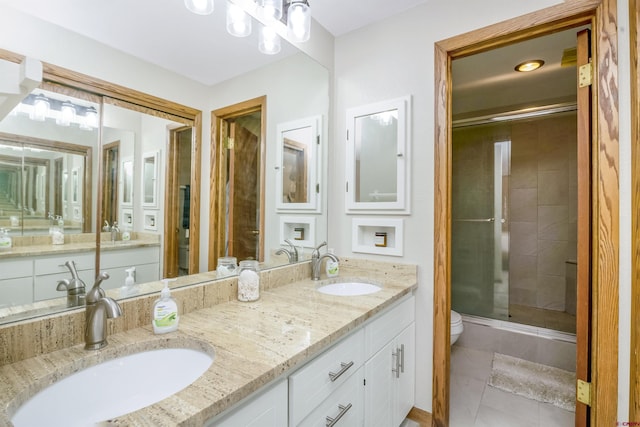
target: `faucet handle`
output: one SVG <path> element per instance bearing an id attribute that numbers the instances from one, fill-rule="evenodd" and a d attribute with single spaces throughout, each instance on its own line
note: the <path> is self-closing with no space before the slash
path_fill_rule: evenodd
<path id="1" fill-rule="evenodd" d="M 312 253 L 312 258 L 318 258 L 320 255 L 320 248 L 327 245 L 327 242 L 325 241 L 321 243 L 315 248 L 314 249 Z"/>
<path id="2" fill-rule="evenodd" d="M 86 295 L 86 303 L 89 304 L 95 303 L 105 296 L 105 292 L 100 286 L 102 281 L 106 280 L 110 277 L 108 273 L 102 271 L 97 277 L 95 282 L 93 286 L 90 291 Z"/>

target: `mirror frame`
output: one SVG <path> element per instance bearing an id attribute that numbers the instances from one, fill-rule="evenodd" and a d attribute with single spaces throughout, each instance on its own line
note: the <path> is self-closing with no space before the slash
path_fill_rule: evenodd
<path id="1" fill-rule="evenodd" d="M 321 213 L 321 202 L 320 187 L 318 177 L 318 171 L 321 170 L 321 163 L 319 146 L 321 138 L 320 128 L 322 130 L 322 116 L 315 116 L 278 124 L 277 129 L 277 140 L 276 153 L 277 163 L 275 167 L 276 171 L 276 212 L 308 212 Z M 305 156 L 305 167 L 306 171 L 305 178 L 307 185 L 307 202 L 295 202 L 285 203 L 283 200 L 283 194 L 285 162 L 284 158 L 287 138 L 284 136 L 287 132 L 306 128 L 310 128 L 311 132 L 311 139 L 308 143 L 309 150 Z"/>
<path id="2" fill-rule="evenodd" d="M 398 214 L 410 214 L 410 178 L 410 157 L 411 101 L 411 95 L 403 97 L 347 109 L 347 132 L 345 166 L 346 170 L 346 213 L 375 214 L 379 213 Z M 397 148 L 396 153 L 396 201 L 360 202 L 356 200 L 356 196 L 359 150 L 360 141 L 357 132 L 356 120 L 360 118 L 373 115 L 392 110 L 396 110 L 398 115 L 397 122 L 396 144 Z"/>

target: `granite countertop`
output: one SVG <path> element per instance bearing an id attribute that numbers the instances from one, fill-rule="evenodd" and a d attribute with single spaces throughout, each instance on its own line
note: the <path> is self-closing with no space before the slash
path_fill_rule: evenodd
<path id="1" fill-rule="evenodd" d="M 15 246 L 9 249 L 0 250 L 0 260 L 9 258 L 30 257 L 44 255 L 53 255 L 78 252 L 95 251 L 96 247 L 95 241 L 91 242 L 82 242 L 66 243 L 62 245 L 45 244 L 41 245 Z M 115 244 L 108 242 L 102 242 L 100 247 L 101 251 L 108 251 L 149 246 L 160 246 L 159 242 L 148 240 L 131 240 L 129 241 L 119 241 Z"/>
<path id="2" fill-rule="evenodd" d="M 207 420 L 219 414 L 267 384 L 301 366 L 317 354 L 364 323 L 368 319 L 416 289 L 416 277 L 414 272 L 406 275 L 369 275 L 369 279 L 382 285 L 382 290 L 374 294 L 346 297 L 326 295 L 316 291 L 317 282 L 305 280 L 262 291 L 259 301 L 248 303 L 231 301 L 180 316 L 179 331 L 163 335 L 153 335 L 151 325 L 108 336 L 109 345 L 102 350 L 88 352 L 79 345 L 0 367 L 0 425 L 7 425 L 10 417 L 21 404 L 38 391 L 58 379 L 85 367 L 116 357 L 150 349 L 169 347 L 188 347 L 216 354 L 212 365 L 202 376 L 186 388 L 166 399 L 145 408 L 109 421 L 104 425 L 150 426 L 201 426 Z"/>

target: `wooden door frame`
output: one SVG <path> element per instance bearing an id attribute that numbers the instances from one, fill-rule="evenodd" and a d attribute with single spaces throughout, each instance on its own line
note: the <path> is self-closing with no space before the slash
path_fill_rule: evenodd
<path id="1" fill-rule="evenodd" d="M 267 107 L 266 103 L 267 99 L 266 95 L 215 110 L 211 112 L 211 161 L 210 184 L 210 217 L 208 270 L 215 270 L 218 257 L 225 245 L 224 225 L 225 221 L 225 188 L 226 174 L 225 170 L 227 156 L 220 132 L 223 121 L 235 117 L 245 115 L 253 111 L 261 110 L 260 161 L 260 231 L 259 239 L 260 251 L 259 261 L 263 261 L 264 253 L 264 239 L 265 179 L 266 145 L 266 127 Z"/>
<path id="2" fill-rule="evenodd" d="M 182 126 L 168 129 L 169 135 L 167 149 L 167 159 L 165 181 L 164 222 L 163 277 L 178 277 L 179 265 L 174 275 L 168 269 L 168 265 L 177 265 L 179 261 L 178 244 L 179 239 L 176 235 L 175 225 L 178 221 L 180 215 L 177 208 L 179 204 L 180 190 L 177 184 L 179 169 L 179 149 L 178 134 L 189 129 L 192 131 L 190 147 L 191 156 L 190 167 L 193 172 L 194 165 L 193 161 L 194 151 L 194 137 L 195 133 L 192 127 Z M 197 213 L 190 208 L 189 217 L 189 274 L 197 274 L 197 263 L 192 262 L 192 251 L 197 251 L 196 244 L 199 248 L 199 236 L 193 236 L 191 226 L 197 219 Z M 201 179 L 200 173 L 196 174 L 190 172 L 190 189 L 199 188 Z M 194 195 L 191 189 L 190 194 L 190 207 L 193 199 Z"/>
<path id="3" fill-rule="evenodd" d="M 120 163 L 120 139 L 112 142 L 103 144 L 101 148 L 102 149 L 102 153 L 101 157 L 102 161 L 102 170 L 103 175 L 106 172 L 108 157 L 106 153 L 111 150 L 115 147 L 118 151 L 118 166 Z M 107 184 L 104 176 L 102 176 L 100 180 L 102 187 L 102 194 L 103 194 L 101 211 L 103 218 L 104 216 L 105 206 L 107 202 L 107 198 L 105 196 L 105 192 L 107 189 Z M 116 198 L 115 196 L 116 204 L 114 208 L 116 212 L 118 212 L 119 196 L 119 172 L 116 177 L 115 188 Z M 121 228 L 125 224 L 120 224 Z M 116 220 L 120 220 L 117 217 Z"/>
<path id="4" fill-rule="evenodd" d="M 593 297 L 592 320 L 592 386 L 591 425 L 615 425 L 617 416 L 618 368 L 618 349 L 619 209 L 618 111 L 617 26 L 617 5 L 615 0 L 577 0 L 570 1 L 475 31 L 435 43 L 435 59 L 434 230 L 433 372 L 432 394 L 433 426 L 447 426 L 449 419 L 450 325 L 451 298 L 450 293 L 451 263 L 450 255 L 451 233 L 451 60 L 565 28 L 591 22 L 594 36 L 594 109 L 593 174 L 592 275 Z"/>
<path id="5" fill-rule="evenodd" d="M 631 138 L 632 180 L 631 184 L 632 200 L 631 218 L 632 222 L 631 285 L 632 292 L 630 320 L 636 324 L 631 323 L 629 401 L 629 421 L 640 421 L 640 328 L 637 323 L 640 315 L 640 88 L 638 81 L 640 74 L 639 60 L 640 38 L 638 32 L 640 28 L 640 13 L 638 0 L 629 0 L 630 47 L 631 83 Z"/>

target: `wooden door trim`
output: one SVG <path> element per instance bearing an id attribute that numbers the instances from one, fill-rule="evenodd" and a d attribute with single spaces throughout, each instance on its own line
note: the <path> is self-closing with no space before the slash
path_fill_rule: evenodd
<path id="1" fill-rule="evenodd" d="M 433 394 L 432 409 L 434 426 L 447 426 L 449 418 L 450 315 L 451 304 L 450 291 L 451 264 L 450 255 L 451 233 L 451 59 L 468 55 L 582 23 L 594 23 L 594 101 L 593 218 L 592 279 L 593 285 L 592 380 L 594 387 L 591 416 L 591 425 L 614 425 L 617 417 L 618 364 L 618 335 L 610 331 L 618 331 L 619 225 L 619 191 L 617 71 L 617 13 L 615 0 L 578 0 L 564 3 L 436 43 L 435 54 L 434 239 L 434 267 Z"/>
<path id="2" fill-rule="evenodd" d="M 263 117 L 267 117 L 267 96 L 262 96 L 211 111 L 211 118 L 210 201 L 210 215 L 208 267 L 210 271 L 215 269 L 218 256 L 225 244 L 224 226 L 225 222 L 225 185 L 226 175 L 224 166 L 227 158 L 220 132 L 223 122 L 234 117 L 242 116 L 254 111 L 261 111 L 261 131 L 259 146 L 261 159 L 260 164 L 260 230 L 259 241 L 260 251 L 259 260 L 262 261 L 264 257 L 264 238 L 265 178 L 266 146 L 266 121 Z"/>
<path id="3" fill-rule="evenodd" d="M 632 234 L 631 238 L 632 246 L 631 262 L 632 268 L 631 274 L 632 284 L 631 314 L 630 318 L 632 322 L 640 317 L 640 182 L 640 87 L 637 82 L 640 77 L 639 59 L 640 39 L 638 32 L 640 28 L 640 16 L 639 3 L 635 0 L 629 0 L 630 35 L 631 117 L 631 139 L 632 181 L 631 185 L 632 201 L 631 217 L 632 221 Z M 630 351 L 629 420 L 640 420 L 640 328 L 635 324 L 631 324 Z"/>

